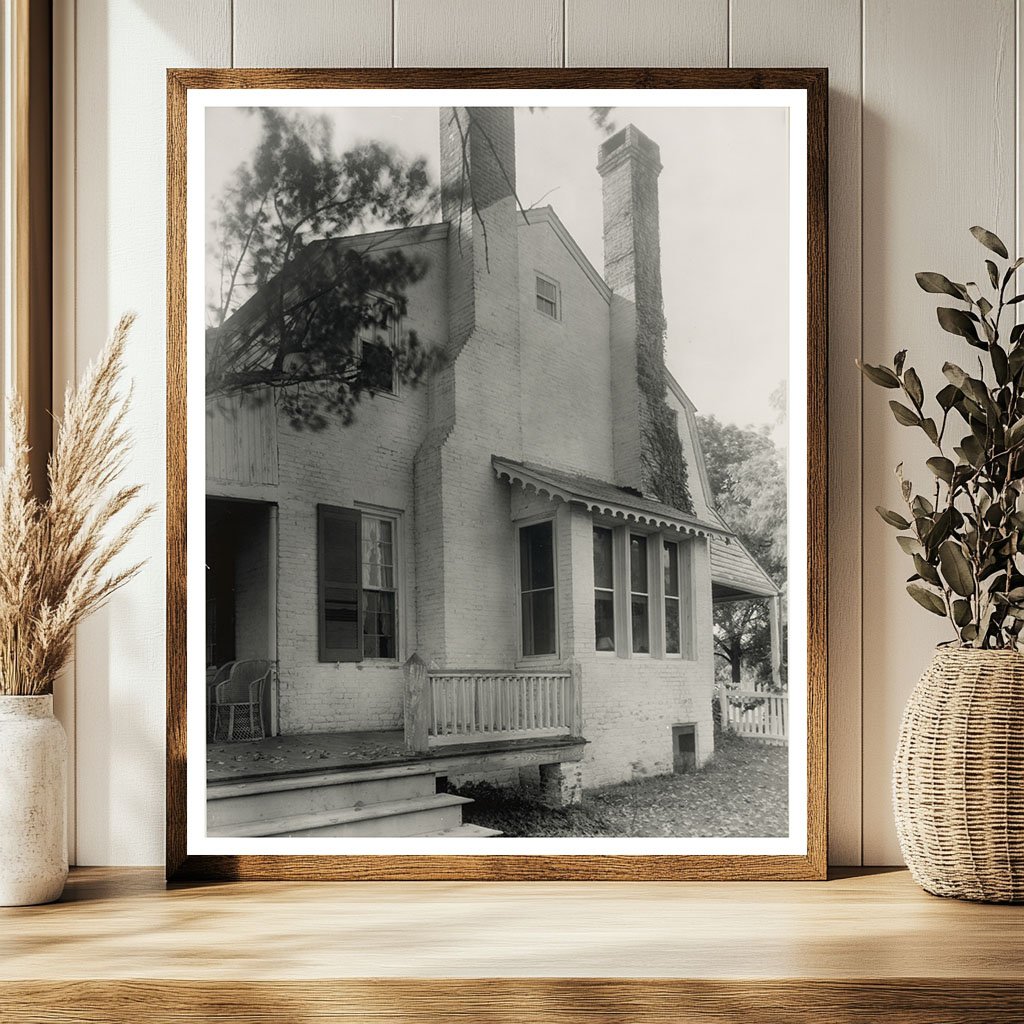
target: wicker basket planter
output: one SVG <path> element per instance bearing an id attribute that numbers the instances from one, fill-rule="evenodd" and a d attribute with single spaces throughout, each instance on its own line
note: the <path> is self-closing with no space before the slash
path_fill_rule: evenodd
<path id="1" fill-rule="evenodd" d="M 904 858 L 915 880 L 929 892 L 941 896 L 1000 902 L 1024 901 L 1024 655 L 1016 652 L 941 648 L 913 691 L 904 714 L 894 766 L 894 808 L 898 835 Z"/>

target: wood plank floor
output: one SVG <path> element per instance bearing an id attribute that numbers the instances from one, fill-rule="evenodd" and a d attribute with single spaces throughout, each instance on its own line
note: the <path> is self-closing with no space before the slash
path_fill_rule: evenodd
<path id="1" fill-rule="evenodd" d="M 323 1021 L 468 1022 L 742 1021 L 1019 1021 L 1024 1019 L 1024 907 L 986 906 L 938 899 L 921 892 L 901 869 L 842 875 L 826 883 L 230 883 L 165 887 L 160 870 L 75 869 L 63 901 L 48 907 L 0 910 L 0 1021 Z"/>

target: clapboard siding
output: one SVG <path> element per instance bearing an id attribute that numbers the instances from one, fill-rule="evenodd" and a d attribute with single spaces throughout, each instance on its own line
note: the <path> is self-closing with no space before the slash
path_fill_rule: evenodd
<path id="1" fill-rule="evenodd" d="M 908 365 L 917 365 L 927 390 L 937 387 L 944 359 L 963 360 L 964 347 L 934 324 L 935 298 L 917 290 L 914 272 L 939 269 L 957 280 L 979 280 L 984 252 L 967 233 L 970 225 L 981 224 L 1012 240 L 1015 233 L 1015 13 L 1013 0 L 865 0 L 864 47 L 864 354 L 869 363 L 888 362 L 897 348 L 908 349 Z M 947 624 L 914 605 L 905 593 L 906 559 L 873 509 L 878 503 L 894 508 L 900 499 L 892 468 L 901 459 L 916 479 L 930 450 L 921 432 L 896 426 L 886 407 L 886 395 L 873 388 L 864 395 L 864 699 L 864 862 L 898 864 L 900 855 L 892 824 L 890 769 L 902 708 L 935 643 L 949 638 Z"/>
<path id="2" fill-rule="evenodd" d="M 830 292 L 829 348 L 830 358 L 829 407 L 829 545 L 831 566 L 843 568 L 830 576 L 829 688 L 830 856 L 835 864 L 859 864 L 861 853 L 861 596 L 860 592 L 861 482 L 860 424 L 862 391 L 854 360 L 861 355 L 861 0 L 765 0 L 731 0 L 731 66 L 824 66 L 829 68 Z"/>
<path id="3" fill-rule="evenodd" d="M 249 485 L 276 485 L 278 481 L 278 446 L 276 401 L 273 393 L 256 395 L 244 393 L 206 399 L 206 478 L 210 482 Z"/>
<path id="4" fill-rule="evenodd" d="M 93 356 L 121 309 L 134 306 L 142 314 L 128 364 L 136 383 L 137 450 L 129 471 L 158 496 L 163 486 L 163 186 L 164 71 L 167 66 L 229 64 L 257 66 L 377 65 L 694 66 L 735 65 L 828 65 L 832 79 L 831 557 L 831 857 L 838 863 L 875 863 L 899 860 L 890 824 L 889 768 L 901 707 L 943 627 L 911 604 L 902 589 L 907 568 L 872 507 L 895 498 L 890 467 L 924 454 L 911 435 L 886 419 L 883 396 L 868 390 L 861 420 L 859 379 L 846 368 L 862 346 L 868 360 L 882 361 L 902 344 L 932 369 L 953 349 L 931 328 L 932 300 L 915 290 L 912 273 L 925 267 L 972 274 L 979 255 L 965 229 L 982 221 L 1021 243 L 1020 185 L 1023 175 L 1015 116 L 1021 94 L 1019 0 L 569 0 L 181 0 L 62 0 L 76 27 L 56 49 L 58 89 L 69 74 L 76 93 L 71 111 L 78 165 L 57 171 L 78 200 L 61 221 L 64 237 L 73 238 L 74 266 L 61 265 L 61 303 L 75 315 L 74 330 L 58 333 L 58 386 Z M 163 531 L 157 516 L 134 547 L 151 564 L 82 634 L 77 664 L 78 693 L 60 701 L 66 723 L 77 728 L 79 861 L 158 862 L 162 857 Z"/>

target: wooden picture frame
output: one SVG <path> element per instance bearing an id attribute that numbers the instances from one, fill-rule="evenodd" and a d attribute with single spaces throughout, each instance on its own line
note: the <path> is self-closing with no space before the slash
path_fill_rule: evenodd
<path id="1" fill-rule="evenodd" d="M 480 880 L 587 879 L 599 880 L 820 879 L 826 874 L 827 493 L 827 73 L 821 69 L 543 69 L 375 70 L 171 69 L 167 78 L 168 197 L 167 504 L 167 818 L 166 867 L 168 879 L 255 880 L 294 879 L 357 880 Z M 187 645 L 188 422 L 187 383 L 188 295 L 196 295 L 187 278 L 188 110 L 190 91 L 221 90 L 490 90 L 651 90 L 652 97 L 659 90 L 793 90 L 806 100 L 806 720 L 806 845 L 798 853 L 626 854 L 580 853 L 495 855 L 441 854 L 304 854 L 190 851 L 188 838 Z M 608 495 L 583 498 L 550 474 L 539 481 L 526 469 L 494 457 L 498 477 L 550 495 L 567 488 L 566 502 L 588 500 L 595 509 Z"/>

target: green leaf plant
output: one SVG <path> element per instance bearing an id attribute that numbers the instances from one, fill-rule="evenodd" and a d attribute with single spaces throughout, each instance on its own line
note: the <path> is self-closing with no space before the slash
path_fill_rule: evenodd
<path id="1" fill-rule="evenodd" d="M 975 282 L 959 283 L 933 271 L 915 275 L 924 292 L 950 297 L 957 305 L 940 305 L 936 311 L 939 327 L 963 340 L 965 347 L 964 367 L 948 361 L 941 367 L 946 383 L 928 403 L 918 373 L 906 364 L 906 350 L 895 353 L 891 367 L 857 363 L 866 378 L 877 386 L 901 393 L 888 404 L 898 424 L 923 432 L 937 452 L 925 462 L 934 482 L 918 492 L 904 475 L 902 462 L 895 469 L 906 511 L 876 508 L 882 519 L 898 532 L 898 544 L 913 560 L 914 572 L 907 581 L 908 594 L 922 607 L 949 620 L 960 646 L 979 649 L 1017 649 L 1024 626 L 1024 324 L 1013 324 L 1015 306 L 1024 299 L 1012 286 L 1024 257 L 1010 264 L 1006 245 L 990 231 L 973 226 L 972 236 L 1000 260 L 985 259 L 989 296 Z"/>

